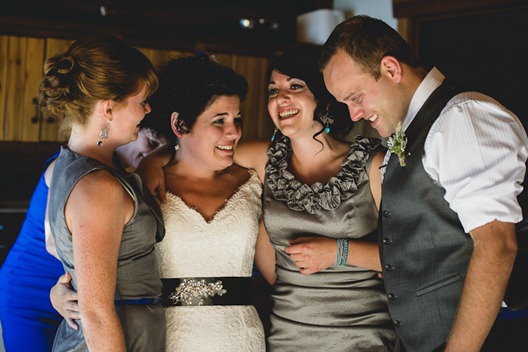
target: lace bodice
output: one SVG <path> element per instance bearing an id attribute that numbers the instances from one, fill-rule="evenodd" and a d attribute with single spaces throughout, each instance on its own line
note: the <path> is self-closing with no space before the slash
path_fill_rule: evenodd
<path id="1" fill-rule="evenodd" d="M 156 251 L 161 278 L 210 277 L 223 276 L 250 277 L 252 272 L 256 238 L 258 231 L 258 223 L 261 211 L 261 185 L 255 172 L 251 171 L 251 178 L 240 187 L 232 197 L 226 201 L 225 206 L 217 212 L 211 221 L 206 221 L 199 212 L 189 206 L 179 197 L 167 191 L 167 202 L 161 206 L 166 229 L 166 235 L 163 241 L 157 245 Z"/>
<path id="2" fill-rule="evenodd" d="M 251 176 L 215 215 L 211 221 L 206 221 L 199 212 L 191 208 L 179 197 L 167 192 L 167 202 L 161 206 L 166 229 L 166 235 L 162 242 L 158 243 L 156 251 L 161 278 L 210 277 L 232 276 L 239 277 L 250 277 L 252 273 L 256 241 L 261 210 L 261 185 L 255 172 L 250 170 Z M 265 339 L 262 325 L 254 306 L 233 305 L 214 306 L 187 306 L 169 307 L 165 310 L 167 326 L 167 351 L 248 352 L 265 352 Z"/>

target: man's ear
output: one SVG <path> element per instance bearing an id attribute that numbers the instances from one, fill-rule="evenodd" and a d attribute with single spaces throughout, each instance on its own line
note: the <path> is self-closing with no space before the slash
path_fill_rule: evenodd
<path id="1" fill-rule="evenodd" d="M 171 115 L 171 127 L 174 133 L 178 139 L 182 138 L 185 134 L 184 131 L 182 131 L 180 126 L 182 125 L 183 121 L 179 120 L 179 113 L 177 112 L 173 112 Z"/>
<path id="2" fill-rule="evenodd" d="M 395 57 L 391 56 L 386 56 L 381 59 L 380 67 L 380 71 L 381 75 L 386 77 L 396 83 L 400 82 L 402 78 L 402 68 L 400 63 Z"/>

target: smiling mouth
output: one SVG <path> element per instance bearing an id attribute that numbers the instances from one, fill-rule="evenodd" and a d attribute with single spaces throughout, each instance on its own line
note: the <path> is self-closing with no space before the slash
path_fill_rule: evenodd
<path id="1" fill-rule="evenodd" d="M 227 146 L 217 145 L 216 148 L 222 150 L 228 151 L 232 151 L 233 150 L 233 146 L 231 145 L 232 146 Z"/>
<path id="2" fill-rule="evenodd" d="M 379 117 L 379 114 L 377 113 L 373 115 L 368 118 L 368 121 L 373 122 Z"/>
<path id="3" fill-rule="evenodd" d="M 282 119 L 291 117 L 299 113 L 300 110 L 298 109 L 289 109 L 291 110 L 287 110 L 279 112 L 279 119 Z"/>

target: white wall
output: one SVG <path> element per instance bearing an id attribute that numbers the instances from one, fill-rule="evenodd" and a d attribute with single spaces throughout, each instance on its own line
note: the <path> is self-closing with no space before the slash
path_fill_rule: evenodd
<path id="1" fill-rule="evenodd" d="M 392 0 L 333 0 L 334 6 L 333 4 L 334 9 L 343 10 L 345 13 L 345 18 L 348 18 L 354 15 L 368 15 L 372 17 L 379 18 L 395 29 L 397 29 L 397 19 L 393 17 L 392 6 Z"/>

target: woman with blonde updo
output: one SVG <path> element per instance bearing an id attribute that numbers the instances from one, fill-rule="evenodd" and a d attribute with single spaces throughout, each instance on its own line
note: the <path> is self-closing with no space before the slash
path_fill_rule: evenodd
<path id="1" fill-rule="evenodd" d="M 61 121 L 61 128 L 70 131 L 69 142 L 62 147 L 55 165 L 50 190 L 49 219 L 58 254 L 65 270 L 72 278 L 71 285 L 78 293 L 78 301 L 82 313 L 76 330 L 63 320 L 56 334 L 53 351 L 163 351 L 165 342 L 165 323 L 163 310 L 159 302 L 161 287 L 153 246 L 164 236 L 164 229 L 154 202 L 147 204 L 139 176 L 125 172 L 115 155 L 116 148 L 137 139 L 140 121 L 151 111 L 146 98 L 157 89 L 158 82 L 151 63 L 143 54 L 114 37 L 99 35 L 79 39 L 63 54 L 57 55 L 46 62 L 40 89 L 39 101 L 44 113 L 58 117 Z"/>

